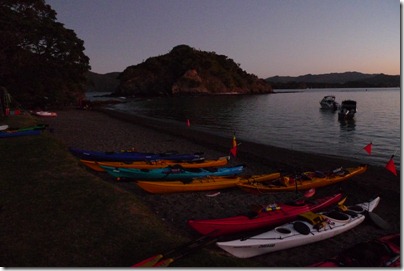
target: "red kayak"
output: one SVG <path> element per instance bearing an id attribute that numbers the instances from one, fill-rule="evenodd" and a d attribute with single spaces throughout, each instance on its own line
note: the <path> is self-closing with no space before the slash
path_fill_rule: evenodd
<path id="1" fill-rule="evenodd" d="M 401 267 L 400 254 L 400 233 L 394 233 L 382 237 L 378 239 L 366 242 L 362 242 L 346 250 L 335 257 L 312 265 L 309 267 Z"/>
<path id="2" fill-rule="evenodd" d="M 315 212 L 337 203 L 342 198 L 342 194 L 340 193 L 334 195 L 325 197 L 320 199 L 312 199 L 304 201 L 298 204 L 296 203 L 281 203 L 271 204 L 265 207 L 251 215 L 241 215 L 225 218 L 201 220 L 188 220 L 188 225 L 198 232 L 204 235 L 210 234 L 215 231 L 218 233 L 214 236 L 220 236 L 272 226 L 283 224 L 296 218 L 299 214 L 310 211 Z"/>

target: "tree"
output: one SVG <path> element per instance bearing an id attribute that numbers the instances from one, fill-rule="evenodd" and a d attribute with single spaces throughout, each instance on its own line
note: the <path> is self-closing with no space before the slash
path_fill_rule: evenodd
<path id="1" fill-rule="evenodd" d="M 60 106 L 70 104 L 83 97 L 86 80 L 85 73 L 90 70 L 89 59 L 84 53 L 84 42 L 77 37 L 73 30 L 67 29 L 60 23 L 56 21 L 56 12 L 42 0 L 0 0 L 0 85 L 6 87 L 14 98 L 27 107 L 37 106 L 54 105 Z"/>

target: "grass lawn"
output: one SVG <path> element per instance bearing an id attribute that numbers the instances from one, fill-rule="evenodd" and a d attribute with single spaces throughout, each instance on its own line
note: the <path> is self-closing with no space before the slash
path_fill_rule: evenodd
<path id="1" fill-rule="evenodd" d="M 0 138 L 0 153 L 1 157 L 0 168 L 0 266 L 7 267 L 127 267 L 148 257 L 185 243 L 188 239 L 171 230 L 132 194 L 104 181 L 78 166 L 78 160 L 70 154 L 65 146 L 53 138 L 46 129 L 41 135 L 10 138 Z M 215 250 L 203 249 L 172 263 L 171 266 L 219 267 L 252 266 L 254 262 L 223 256 Z M 37 124 L 37 119 L 23 115 L 0 119 L 0 124 L 7 124 L 11 127 L 25 127 Z"/>

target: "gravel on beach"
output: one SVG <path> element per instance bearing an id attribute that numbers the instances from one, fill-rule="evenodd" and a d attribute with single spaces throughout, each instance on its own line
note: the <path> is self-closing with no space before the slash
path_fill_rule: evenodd
<path id="1" fill-rule="evenodd" d="M 130 115 L 106 109 L 94 110 L 72 109 L 58 112 L 57 118 L 39 120 L 49 125 L 49 132 L 68 147 L 101 151 L 114 151 L 134 149 L 141 152 L 164 152 L 173 150 L 183 153 L 203 152 L 206 159 L 215 159 L 222 156 L 229 156 L 233 134 L 223 137 L 207 133 L 186 125 Z M 315 197 L 342 191 L 347 195 L 347 204 L 353 204 L 362 202 L 378 196 L 382 197 L 380 203 L 374 212 L 388 222 L 391 226 L 388 230 L 378 228 L 370 222 L 366 222 L 354 229 L 328 240 L 271 254 L 264 255 L 245 260 L 259 261 L 270 267 L 293 267 L 306 266 L 337 254 L 342 250 L 360 242 L 376 238 L 386 234 L 400 231 L 401 214 L 400 185 L 400 171 L 398 171 L 399 176 L 395 176 L 383 167 L 370 166 L 366 172 L 340 184 L 317 189 Z M 163 221 L 170 227 L 192 238 L 200 236 L 186 224 L 188 219 L 203 219 L 225 217 L 249 212 L 254 204 L 266 205 L 273 202 L 287 201 L 296 198 L 296 192 L 275 193 L 256 195 L 237 188 L 222 190 L 216 197 L 208 197 L 212 192 L 179 193 L 158 195 L 150 194 L 144 191 L 133 182 L 119 182 L 104 172 L 94 173 L 105 181 L 113 183 L 129 191 L 141 199 Z M 230 158 L 229 165 L 246 164 L 246 174 L 259 174 L 279 171 L 292 173 L 313 170 L 330 170 L 342 167 L 354 167 L 367 161 L 352 161 L 338 157 L 307 153 L 258 144 L 238 139 L 238 156 Z M 212 249 L 221 250 L 212 245 Z"/>

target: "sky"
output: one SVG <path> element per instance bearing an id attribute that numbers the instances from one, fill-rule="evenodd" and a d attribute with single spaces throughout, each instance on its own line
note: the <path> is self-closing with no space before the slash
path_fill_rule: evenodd
<path id="1" fill-rule="evenodd" d="M 85 53 L 90 59 L 91 70 L 97 73 L 122 72 L 129 66 L 140 64 L 148 58 L 166 54 L 175 46 L 185 44 L 198 50 L 212 52 L 229 57 L 245 71 L 264 79 L 273 76 L 294 76 L 353 71 L 372 74 L 382 73 L 392 75 L 400 75 L 400 42 L 401 26 L 400 15 L 401 3 L 397 0 L 340 0 L 336 1 L 326 0 L 83 0 L 45 0 L 57 13 L 57 21 L 64 24 L 65 28 L 74 30 L 78 38 L 84 41 Z"/>

